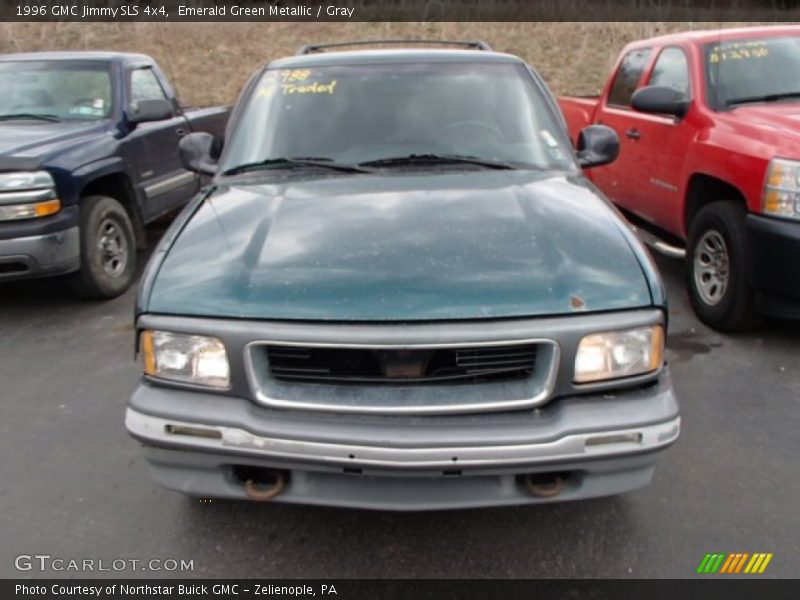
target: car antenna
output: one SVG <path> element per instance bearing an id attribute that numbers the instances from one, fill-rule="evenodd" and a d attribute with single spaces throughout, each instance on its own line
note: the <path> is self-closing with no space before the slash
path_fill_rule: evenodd
<path id="1" fill-rule="evenodd" d="M 164 42 L 163 34 L 161 30 L 162 23 L 158 23 L 156 28 L 158 39 L 165 57 L 171 85 L 173 89 L 178 105 L 180 105 L 180 100 L 182 97 L 178 88 L 178 83 L 174 71 L 170 52 L 167 45 Z"/>

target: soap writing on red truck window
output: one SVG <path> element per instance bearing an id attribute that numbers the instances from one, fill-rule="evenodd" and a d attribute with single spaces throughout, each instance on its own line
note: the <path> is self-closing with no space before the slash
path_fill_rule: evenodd
<path id="1" fill-rule="evenodd" d="M 680 416 L 664 355 L 666 308 L 663 286 L 645 249 L 613 209 L 582 176 L 580 168 L 612 163 L 619 149 L 617 135 L 600 124 L 583 129 L 579 151 L 573 154 L 556 103 L 537 74 L 519 59 L 474 42 L 467 49 L 340 52 L 305 52 L 261 67 L 239 99 L 221 157 L 212 154 L 218 143 L 210 134 L 192 133 L 180 143 L 185 166 L 213 177 L 210 187 L 193 199 L 148 265 L 137 301 L 136 334 L 144 372 L 127 409 L 126 423 L 160 482 L 173 489 L 199 496 L 403 510 L 537 503 L 622 493 L 648 484 L 658 457 L 680 434 Z"/>
<path id="2" fill-rule="evenodd" d="M 706 324 L 727 332 L 753 327 L 764 314 L 787 318 L 800 318 L 800 263 L 790 258 L 800 253 L 800 143 L 797 136 L 800 113 L 800 83 L 794 75 L 800 70 L 800 26 L 779 26 L 680 33 L 636 42 L 624 48 L 600 96 L 593 98 L 560 97 L 559 102 L 573 139 L 584 126 L 601 122 L 615 129 L 621 141 L 620 157 L 613 164 L 587 172 L 587 176 L 631 218 L 645 240 L 656 250 L 685 260 L 686 285 L 695 311 Z"/>

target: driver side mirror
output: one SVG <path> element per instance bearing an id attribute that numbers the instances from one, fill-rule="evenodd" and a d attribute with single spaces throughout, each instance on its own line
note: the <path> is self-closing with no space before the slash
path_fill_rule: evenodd
<path id="1" fill-rule="evenodd" d="M 578 162 L 581 168 L 590 168 L 609 164 L 617 158 L 620 148 L 619 139 L 615 131 L 606 125 L 590 125 L 581 130 L 576 146 Z"/>
<path id="2" fill-rule="evenodd" d="M 633 109 L 641 112 L 659 114 L 671 115 L 680 119 L 684 116 L 688 110 L 690 102 L 682 92 L 671 87 L 665 86 L 646 86 L 636 91 L 631 98 L 631 105 Z"/>
<path id="3" fill-rule="evenodd" d="M 161 99 L 152 99 L 150 100 L 141 100 L 131 103 L 126 113 L 128 121 L 133 124 L 147 122 L 166 120 L 172 118 L 174 114 L 173 106 L 169 101 Z"/>
<path id="4" fill-rule="evenodd" d="M 185 169 L 204 175 L 212 176 L 216 173 L 217 167 L 217 159 L 219 155 L 219 145 L 216 139 L 212 134 L 205 132 L 194 132 L 188 134 L 181 139 L 179 143 L 178 150 L 180 160 Z"/>

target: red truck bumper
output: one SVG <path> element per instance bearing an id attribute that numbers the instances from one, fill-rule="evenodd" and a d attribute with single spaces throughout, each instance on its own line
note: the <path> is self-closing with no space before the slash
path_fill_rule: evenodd
<path id="1" fill-rule="evenodd" d="M 780 317 L 793 318 L 800 318 L 800 222 L 764 217 L 751 214 L 747 218 L 749 269 L 751 283 L 758 295 L 759 310 Z"/>

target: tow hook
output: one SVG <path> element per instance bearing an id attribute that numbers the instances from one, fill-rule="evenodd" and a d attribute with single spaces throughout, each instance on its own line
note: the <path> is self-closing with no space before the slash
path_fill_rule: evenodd
<path id="1" fill-rule="evenodd" d="M 551 498 L 559 495 L 565 489 L 565 481 L 563 477 L 557 474 L 544 476 L 540 474 L 527 474 L 524 478 L 527 491 L 534 497 L 543 498 Z"/>
<path id="2" fill-rule="evenodd" d="M 256 484 L 251 477 L 244 482 L 244 488 L 248 498 L 251 500 L 259 502 L 268 502 L 284 491 L 286 479 L 283 473 L 277 471 L 273 473 L 275 480 L 271 487 L 265 488 L 256 487 Z"/>

